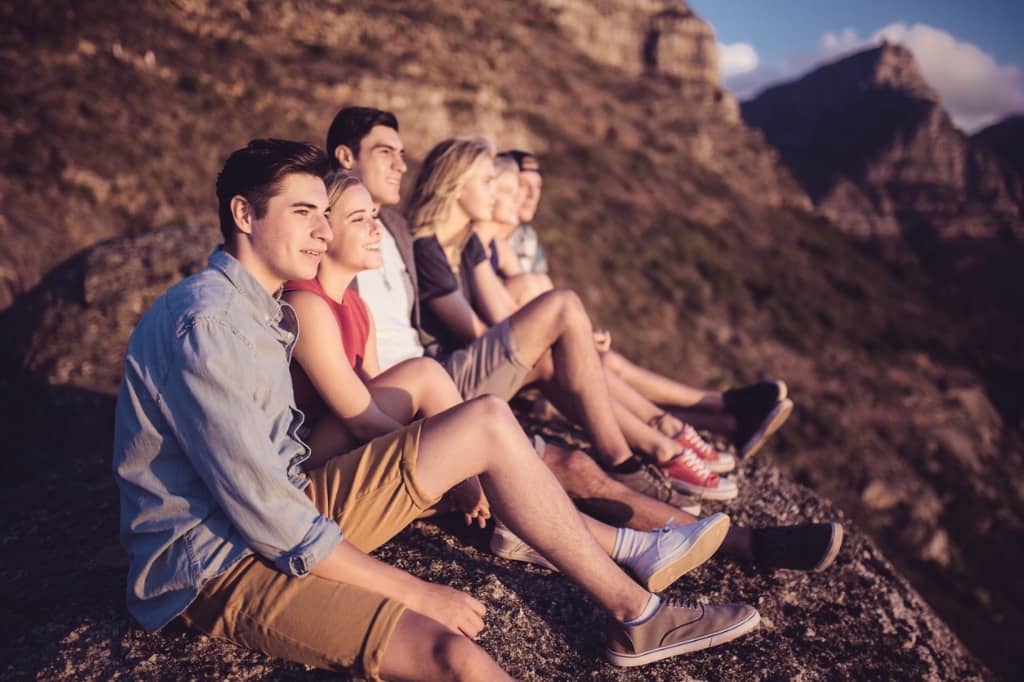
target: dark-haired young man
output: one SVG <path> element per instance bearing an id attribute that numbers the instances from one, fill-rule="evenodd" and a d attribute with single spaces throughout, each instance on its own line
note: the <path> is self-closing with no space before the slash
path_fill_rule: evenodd
<path id="1" fill-rule="evenodd" d="M 114 474 L 121 496 L 121 541 L 130 558 L 127 592 L 128 609 L 145 628 L 156 631 L 178 616 L 190 627 L 280 657 L 332 670 L 356 666 L 370 678 L 507 680 L 498 665 L 471 640 L 483 629 L 484 606 L 466 593 L 415 578 L 365 554 L 391 538 L 461 480 L 478 475 L 492 505 L 510 526 L 610 612 L 607 658 L 618 665 L 637 665 L 722 643 L 752 630 L 759 620 L 758 612 L 748 605 L 690 606 L 662 600 L 625 576 L 598 544 L 503 402 L 486 396 L 373 441 L 308 473 L 301 468 L 310 451 L 301 438 L 303 416 L 295 407 L 288 365 L 298 332 L 294 311 L 277 297 L 285 280 L 312 278 L 332 236 L 323 177 L 330 165 L 322 151 L 309 145 L 279 140 L 256 140 L 230 156 L 216 182 L 224 245 L 211 255 L 207 268 L 171 288 L 143 315 L 129 342 L 115 419 Z"/>
<path id="2" fill-rule="evenodd" d="M 347 107 L 338 112 L 327 135 L 327 149 L 333 163 L 359 173 L 377 208 L 384 224 L 381 247 L 383 267 L 360 273 L 357 278 L 360 295 L 373 313 L 381 368 L 386 368 L 402 360 L 423 355 L 426 337 L 421 335 L 416 269 L 411 236 L 403 217 L 387 207 L 396 205 L 400 198 L 400 181 L 407 169 L 397 120 L 392 113 L 364 107 Z M 543 459 L 572 498 L 588 501 L 588 511 L 612 524 L 643 530 L 664 526 L 672 519 L 686 523 L 695 519 L 679 508 L 685 503 L 676 496 L 651 497 L 640 493 L 608 475 L 590 458 L 579 452 L 548 446 Z M 842 527 L 837 522 L 749 529 L 732 526 L 722 548 L 730 556 L 768 568 L 786 568 L 802 570 L 825 570 L 834 560 L 842 544 Z M 500 369 L 505 358 L 484 353 L 496 326 L 461 353 L 460 363 L 475 369 L 471 372 L 449 371 L 465 398 L 486 391 L 491 361 Z M 673 490 L 651 482 L 649 490 L 655 494 Z"/>

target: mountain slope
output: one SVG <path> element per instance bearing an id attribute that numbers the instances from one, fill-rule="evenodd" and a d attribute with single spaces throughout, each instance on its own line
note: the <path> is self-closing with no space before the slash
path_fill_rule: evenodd
<path id="1" fill-rule="evenodd" d="M 251 137 L 270 135 L 320 141 L 337 107 L 358 102 L 395 109 L 413 162 L 445 134 L 481 131 L 497 136 L 501 147 L 524 146 L 539 151 L 547 176 L 538 223 L 560 284 L 574 287 L 627 355 L 694 384 L 720 387 L 764 374 L 785 377 L 801 408 L 762 457 L 833 501 L 872 536 L 977 653 L 1000 671 L 1021 660 L 1010 634 L 1021 626 L 1024 598 L 1011 567 L 1021 560 L 1023 449 L 1010 411 L 993 407 L 1005 387 L 981 370 L 995 366 L 966 343 L 961 325 L 913 271 L 892 266 L 811 210 L 811 199 L 760 135 L 736 120 L 735 106 L 708 67 L 708 28 L 675 3 L 545 2 L 452 5 L 433 1 L 206 5 L 185 0 L 160 6 L 118 3 L 22 8 L 0 1 L 3 71 L 11 93 L 0 112 L 5 165 L 0 178 L 2 261 L 8 299 L 0 348 L 4 406 L 10 416 L 10 480 L 40 481 L 59 493 L 63 467 L 37 469 L 40 451 L 57 463 L 83 452 L 100 459 L 127 332 L 153 290 L 201 263 L 203 225 L 214 223 L 213 179 L 224 157 Z M 173 256 L 123 239 L 73 257 L 57 270 L 43 274 L 85 245 L 119 234 L 141 239 L 167 223 L 192 226 L 175 237 L 188 245 Z M 610 36 L 629 63 L 603 61 L 593 54 L 593 35 Z M 759 520 L 802 511 L 783 497 L 751 515 Z M 909 647 L 913 654 L 953 645 L 935 635 L 936 640 Z M 96 442 L 87 448 L 65 437 L 91 430 Z M 110 494 L 98 483 L 83 493 Z"/>

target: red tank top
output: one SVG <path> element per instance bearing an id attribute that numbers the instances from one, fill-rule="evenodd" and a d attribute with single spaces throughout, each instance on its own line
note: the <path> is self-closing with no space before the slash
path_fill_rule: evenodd
<path id="1" fill-rule="evenodd" d="M 370 319 L 367 307 L 357 292 L 351 289 L 346 290 L 341 302 L 335 301 L 325 292 L 316 278 L 303 281 L 294 280 L 286 282 L 284 291 L 307 291 L 315 294 L 324 300 L 333 312 L 340 331 L 346 356 L 350 365 L 357 370 L 362 368 L 370 327 Z"/>

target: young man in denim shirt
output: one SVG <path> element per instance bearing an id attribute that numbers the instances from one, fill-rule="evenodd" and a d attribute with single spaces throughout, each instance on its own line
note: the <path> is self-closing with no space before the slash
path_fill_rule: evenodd
<path id="1" fill-rule="evenodd" d="M 301 439 L 303 416 L 294 406 L 288 364 L 298 331 L 293 311 L 277 297 L 284 280 L 312 278 L 332 236 L 324 183 L 329 161 L 318 147 L 279 140 L 257 140 L 231 155 L 216 182 L 224 244 L 210 256 L 208 267 L 170 289 L 143 317 L 129 341 L 115 424 L 114 472 L 121 498 L 121 540 L 130 557 L 127 596 L 129 610 L 144 627 L 154 631 L 178 616 L 190 627 L 276 656 L 328 669 L 356 666 L 367 676 L 403 679 L 507 679 L 495 662 L 471 640 L 483 629 L 484 605 L 463 592 L 416 578 L 365 554 L 387 541 L 461 480 L 478 475 L 492 506 L 511 528 L 586 589 L 609 613 L 608 657 L 619 665 L 637 665 L 727 641 L 751 630 L 759 617 L 748 605 L 705 606 L 663 601 L 628 578 L 599 546 L 501 399 L 485 396 L 381 438 L 307 473 L 301 466 L 310 451 Z"/>

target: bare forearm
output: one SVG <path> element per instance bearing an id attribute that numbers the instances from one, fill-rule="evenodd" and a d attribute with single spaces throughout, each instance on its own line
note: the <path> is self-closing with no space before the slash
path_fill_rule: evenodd
<path id="1" fill-rule="evenodd" d="M 363 588 L 404 603 L 411 608 L 417 609 L 417 605 L 409 603 L 423 587 L 423 581 L 403 571 L 369 556 L 346 541 L 341 541 L 332 552 L 311 569 L 312 574 L 322 578 Z"/>
<path id="2" fill-rule="evenodd" d="M 371 402 L 365 411 L 360 415 L 342 420 L 345 425 L 356 439 L 362 442 L 367 442 L 373 439 L 393 432 L 402 428 L 404 426 L 379 408 L 375 403 Z"/>

